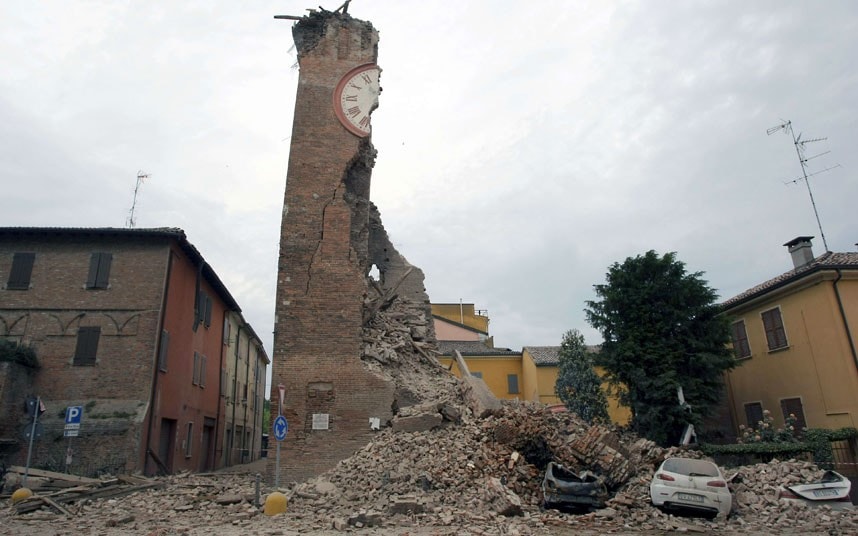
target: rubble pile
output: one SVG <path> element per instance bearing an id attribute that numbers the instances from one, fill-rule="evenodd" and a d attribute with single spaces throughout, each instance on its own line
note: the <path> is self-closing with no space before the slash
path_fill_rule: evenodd
<path id="1" fill-rule="evenodd" d="M 381 430 L 373 441 L 323 475 L 301 483 L 288 483 L 283 490 L 290 499 L 287 514 L 265 517 L 255 502 L 255 474 L 185 474 L 126 482 L 123 493 L 101 498 L 94 492 L 109 485 L 88 483 L 78 500 L 61 502 L 61 510 L 51 505 L 57 497 L 74 492 L 74 488 L 51 484 L 27 502 L 35 507 L 11 507 L 0 513 L 0 534 L 37 533 L 46 526 L 109 534 L 204 534 L 216 529 L 221 534 L 269 533 L 278 529 L 282 535 L 334 532 L 360 532 L 378 534 L 456 534 L 516 534 L 520 536 L 548 534 L 594 534 L 612 532 L 718 532 L 756 534 L 803 533 L 855 533 L 858 529 L 857 511 L 833 511 L 826 507 L 812 509 L 776 498 L 778 485 L 814 481 L 823 473 L 812 464 L 798 461 L 779 461 L 725 470 L 735 497 L 734 513 L 727 519 L 710 520 L 669 515 L 650 505 L 648 485 L 658 464 L 668 456 L 704 457 L 696 451 L 676 448 L 664 449 L 604 427 L 588 427 L 571 413 L 553 414 L 529 403 L 505 403 L 500 414 L 479 421 L 465 411 L 458 423 L 446 419 L 435 429 L 416 431 Z M 536 465 L 545 453 L 572 467 L 588 467 L 583 459 L 596 451 L 624 457 L 627 464 L 606 456 L 604 467 L 635 471 L 626 482 L 612 489 L 613 497 L 604 509 L 581 514 L 542 509 L 540 485 L 544 471 Z M 585 441 L 591 446 L 584 456 L 577 451 Z M 261 501 L 272 489 L 263 483 Z"/>
<path id="2" fill-rule="evenodd" d="M 460 381 L 445 369 L 434 356 L 437 352 L 437 346 L 430 334 L 430 319 L 425 310 L 408 301 L 395 299 L 387 303 L 383 295 L 375 298 L 385 303 L 367 317 L 362 335 L 362 359 L 366 367 L 378 375 L 394 382 L 396 389 L 396 398 L 400 407 L 405 407 L 425 401 L 440 400 L 461 400 Z M 372 301 L 367 299 L 367 309 Z"/>

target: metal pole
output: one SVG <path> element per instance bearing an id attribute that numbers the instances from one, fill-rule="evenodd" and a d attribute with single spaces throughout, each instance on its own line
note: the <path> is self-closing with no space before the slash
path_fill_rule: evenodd
<path id="1" fill-rule="evenodd" d="M 67 449 L 65 459 L 65 473 L 69 474 L 69 464 L 71 460 L 72 452 L 72 436 L 69 436 L 68 439 Z"/>
<path id="2" fill-rule="evenodd" d="M 261 474 L 256 472 L 255 479 L 255 499 L 254 504 L 257 508 L 261 505 L 260 500 L 260 490 Z"/>
<path id="3" fill-rule="evenodd" d="M 30 435 L 29 444 L 24 476 L 22 480 L 22 487 L 26 487 L 32 453 L 34 439 L 41 401 L 39 396 L 37 396 L 36 405 L 35 403 L 33 421 Z"/>
<path id="4" fill-rule="evenodd" d="M 276 444 L 277 442 L 276 449 L 275 472 L 275 489 L 279 489 L 280 473 L 280 456 L 281 442 L 275 438 Z M 278 416 L 282 415 L 283 389 L 283 384 L 280 384 L 278 387 L 280 395 L 278 398 Z"/>

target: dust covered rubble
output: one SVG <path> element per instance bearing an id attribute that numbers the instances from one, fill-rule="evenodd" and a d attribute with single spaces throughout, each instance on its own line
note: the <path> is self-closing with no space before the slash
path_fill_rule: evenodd
<path id="1" fill-rule="evenodd" d="M 858 514 L 854 511 L 833 511 L 827 507 L 812 509 L 777 499 L 777 489 L 780 484 L 812 481 L 823 473 L 809 462 L 779 461 L 727 470 L 728 476 L 738 471 L 741 478 L 733 480 L 734 512 L 728 519 L 709 520 L 668 515 L 650 504 L 648 487 L 654 471 L 664 458 L 675 455 L 702 457 L 697 451 L 659 448 L 652 442 L 626 435 L 626 443 L 613 431 L 603 427 L 589 427 L 569 413 L 552 414 L 538 405 L 526 403 L 506 403 L 502 415 L 421 432 L 381 431 L 375 440 L 330 471 L 295 487 L 290 510 L 325 519 L 336 519 L 332 526 L 376 524 L 476 527 L 487 525 L 512 525 L 521 535 L 556 526 L 579 527 L 586 530 L 683 531 L 720 531 L 753 533 L 820 532 L 848 533 L 858 531 Z M 541 509 L 541 484 L 543 473 L 531 460 L 541 464 L 548 457 L 575 469 L 596 469 L 610 480 L 626 473 L 628 480 L 615 486 L 615 495 L 603 510 L 581 515 Z M 512 495 L 499 498 L 498 482 Z M 590 445 L 587 452 L 580 451 L 582 445 Z"/>

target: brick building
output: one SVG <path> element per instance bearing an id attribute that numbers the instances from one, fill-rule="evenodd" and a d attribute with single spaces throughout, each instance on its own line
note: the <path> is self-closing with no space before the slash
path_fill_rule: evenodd
<path id="1" fill-rule="evenodd" d="M 20 394 L 41 397 L 47 409 L 39 418 L 43 431 L 34 444 L 32 466 L 58 470 L 65 468 L 67 450 L 71 450 L 70 472 L 81 474 L 130 471 L 163 472 L 210 470 L 222 465 L 225 433 L 225 373 L 229 340 L 223 333 L 229 314 L 241 316 L 239 306 L 213 270 L 180 229 L 0 228 L 0 278 L 5 285 L 0 290 L 0 337 L 33 347 L 41 367 L 32 372 L 12 363 L 1 369 L 0 386 L 17 385 L 14 397 L 0 392 L 0 439 L 8 462 L 24 464 L 27 445 L 15 430 L 27 423 Z M 84 407 L 78 437 L 64 438 L 66 406 Z"/>

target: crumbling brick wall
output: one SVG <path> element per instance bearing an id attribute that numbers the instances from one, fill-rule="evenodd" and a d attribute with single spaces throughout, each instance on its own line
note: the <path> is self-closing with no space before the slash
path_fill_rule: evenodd
<path id="1" fill-rule="evenodd" d="M 273 358 L 272 413 L 278 414 L 278 383 L 287 386 L 282 412 L 289 422 L 289 433 L 281 446 L 280 481 L 300 480 L 325 471 L 367 443 L 373 435 L 370 418 L 386 424 L 392 417 L 399 394 L 408 393 L 408 404 L 420 399 L 412 390 L 397 388 L 396 378 L 368 367 L 364 359 L 369 324 L 380 317 L 382 307 L 395 297 L 401 305 L 413 303 L 397 319 L 416 319 L 414 327 L 398 328 L 421 341 L 435 338 L 421 271 L 414 268 L 394 249 L 382 227 L 378 211 L 369 201 L 371 172 L 376 154 L 369 137 L 356 137 L 339 123 L 332 105 L 333 91 L 340 79 L 355 66 L 376 62 L 378 34 L 371 24 L 338 12 L 314 11 L 292 27 L 300 68 L 280 241 Z M 368 278 L 373 264 L 384 274 L 379 284 Z M 268 476 L 273 481 L 277 456 L 269 456 Z M 412 345 L 404 341 L 397 351 L 414 352 Z M 328 418 L 326 427 L 321 425 L 320 415 Z"/>

